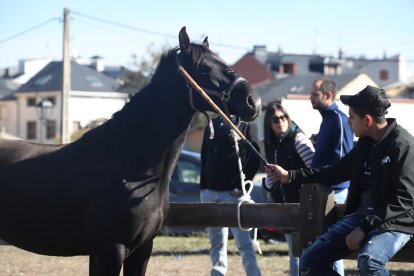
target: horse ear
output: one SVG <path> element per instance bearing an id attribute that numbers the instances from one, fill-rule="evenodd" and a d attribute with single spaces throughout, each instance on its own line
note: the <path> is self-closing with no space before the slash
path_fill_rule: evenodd
<path id="1" fill-rule="evenodd" d="M 180 30 L 179 35 L 179 43 L 181 51 L 186 52 L 188 52 L 190 47 L 190 40 L 186 31 L 186 27 L 185 26 Z"/>
<path id="2" fill-rule="evenodd" d="M 208 36 L 206 36 L 202 44 L 207 48 L 209 48 Z"/>

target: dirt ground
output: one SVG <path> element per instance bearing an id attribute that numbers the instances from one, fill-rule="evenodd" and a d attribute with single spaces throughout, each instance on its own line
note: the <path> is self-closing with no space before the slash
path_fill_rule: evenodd
<path id="1" fill-rule="evenodd" d="M 186 238 L 157 238 L 155 240 L 153 253 L 148 266 L 147 275 L 152 276 L 199 275 L 209 275 L 209 271 L 211 266 L 208 254 L 208 242 L 205 237 L 199 238 L 186 237 Z M 14 276 L 18 275 L 31 276 L 42 276 L 46 275 L 59 276 L 77 276 L 88 275 L 88 257 L 55 257 L 43 256 L 23 251 L 11 246 L 0 246 L 0 276 Z M 258 255 L 259 264 L 263 275 L 288 275 L 288 261 L 287 248 L 285 243 L 280 243 L 276 245 L 272 244 L 262 244 L 263 255 Z M 244 271 L 241 263 L 241 259 L 236 250 L 234 243 L 230 242 L 229 247 L 229 270 L 227 275 L 232 276 L 244 275 Z M 408 263 L 390 263 L 389 266 L 393 275 L 403 276 L 414 275 L 414 264 Z M 355 268 L 355 261 L 347 260 L 345 264 L 347 275 L 357 275 Z"/>

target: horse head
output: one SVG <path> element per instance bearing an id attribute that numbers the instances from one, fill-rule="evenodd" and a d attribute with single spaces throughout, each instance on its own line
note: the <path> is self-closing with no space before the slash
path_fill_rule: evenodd
<path id="1" fill-rule="evenodd" d="M 220 57 L 209 49 L 208 37 L 206 37 L 202 44 L 191 43 L 185 27 L 183 27 L 179 33 L 179 47 L 180 51 L 177 57 L 177 61 L 189 74 L 206 93 L 209 94 L 218 107 L 233 115 L 239 116 L 243 121 L 251 121 L 259 116 L 261 109 L 261 99 L 253 90 L 246 80 L 241 77 L 237 74 L 219 58 Z M 190 101 L 194 109 L 198 111 L 214 111 L 204 98 L 196 92 L 190 92 Z"/>

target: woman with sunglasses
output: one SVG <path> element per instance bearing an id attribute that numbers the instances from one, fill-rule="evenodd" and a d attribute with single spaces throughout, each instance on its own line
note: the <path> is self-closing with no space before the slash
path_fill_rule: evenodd
<path id="1" fill-rule="evenodd" d="M 264 142 L 265 154 L 267 161 L 271 164 L 277 164 L 284 168 L 295 169 L 306 167 L 310 167 L 315 150 L 311 141 L 296 124 L 292 121 L 284 107 L 278 103 L 273 103 L 266 109 L 264 120 Z M 299 203 L 300 184 L 290 186 L 272 182 L 268 176 L 265 180 L 265 188 L 270 192 L 273 199 L 276 203 Z M 299 258 L 292 255 L 292 237 L 291 233 L 286 231 L 284 234 L 288 244 L 290 259 L 290 275 L 294 276 L 298 275 L 299 267 Z"/>

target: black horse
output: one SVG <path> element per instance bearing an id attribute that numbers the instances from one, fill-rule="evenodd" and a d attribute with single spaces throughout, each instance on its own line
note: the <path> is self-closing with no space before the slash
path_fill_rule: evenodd
<path id="1" fill-rule="evenodd" d="M 196 82 L 207 91 L 225 92 L 222 99 L 213 93 L 214 102 L 220 107 L 227 103 L 229 112 L 249 121 L 255 119 L 260 111 L 260 98 L 254 94 L 250 86 L 238 76 L 208 48 L 207 38 L 200 44 L 191 43 L 184 27 L 179 34 L 179 46 L 163 55 L 150 84 L 137 93 L 123 108 L 104 124 L 90 131 L 78 140 L 66 145 L 45 145 L 20 141 L 0 140 L 0 238 L 20 248 L 40 254 L 59 256 L 90 255 L 90 275 L 119 275 L 122 265 L 125 275 L 145 275 L 146 267 L 151 254 L 153 240 L 163 223 L 168 211 L 168 183 L 195 110 L 206 111 L 212 110 L 202 97 L 191 91 L 186 81 L 177 71 L 178 64 L 182 65 Z"/>

